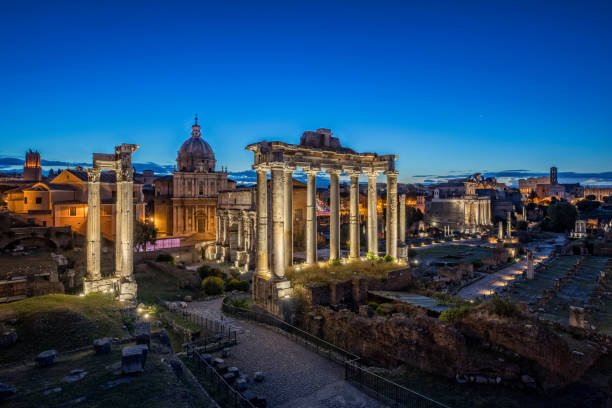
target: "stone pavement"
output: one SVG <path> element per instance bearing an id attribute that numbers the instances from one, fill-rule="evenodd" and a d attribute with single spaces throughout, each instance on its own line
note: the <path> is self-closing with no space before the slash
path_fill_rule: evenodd
<path id="1" fill-rule="evenodd" d="M 227 365 L 237 367 L 241 372 L 250 375 L 249 390 L 258 395 L 265 396 L 269 407 L 296 408 L 318 407 L 325 408 L 376 408 L 385 406 L 362 392 L 344 379 L 344 368 L 290 340 L 285 336 L 256 323 L 224 317 L 224 322 L 240 329 L 239 344 L 230 349 L 230 356 L 224 359 Z M 221 318 L 221 298 L 206 302 L 193 302 L 188 305 L 189 310 L 205 317 L 217 319 Z M 257 371 L 262 371 L 266 379 L 260 383 L 252 382 L 253 374 Z"/>
<path id="2" fill-rule="evenodd" d="M 488 275 L 476 282 L 461 289 L 457 295 L 465 299 L 474 299 L 478 297 L 487 296 L 500 292 L 511 281 L 518 278 L 522 272 L 526 269 L 526 260 L 522 260 L 496 272 Z M 565 239 L 564 234 L 556 234 L 555 244 L 549 244 L 548 240 L 544 241 L 532 242 L 525 248 L 534 250 L 534 257 L 536 261 L 546 259 L 554 249 L 554 245 L 560 245 L 564 243 Z M 536 247 L 540 249 L 536 252 Z"/>

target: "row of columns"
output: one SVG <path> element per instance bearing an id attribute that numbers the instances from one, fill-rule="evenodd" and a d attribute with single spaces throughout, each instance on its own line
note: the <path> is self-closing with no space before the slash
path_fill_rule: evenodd
<path id="1" fill-rule="evenodd" d="M 134 224 L 133 203 L 133 168 L 116 170 L 116 178 L 115 233 L 115 276 L 131 278 L 133 269 L 133 228 Z M 87 169 L 88 177 L 88 216 L 87 223 L 87 279 L 92 280 L 101 280 L 101 240 L 100 217 L 100 180 L 101 170 L 97 168 Z"/>
<path id="2" fill-rule="evenodd" d="M 282 279 L 286 267 L 292 265 L 293 253 L 293 212 L 292 208 L 293 186 L 292 174 L 294 169 L 281 163 L 275 163 L 268 167 L 260 165 L 255 167 L 257 174 L 257 242 L 256 273 Z M 317 222 L 316 175 L 319 169 L 305 169 L 307 176 L 306 207 L 306 264 L 317 263 Z M 327 169 L 330 178 L 330 260 L 340 259 L 340 204 L 339 183 L 340 169 Z M 396 258 L 398 240 L 397 171 L 387 171 L 387 202 L 392 204 L 387 205 L 387 254 Z M 350 181 L 350 211 L 349 218 L 350 250 L 349 257 L 354 260 L 360 257 L 359 217 L 359 171 L 349 171 Z M 367 173 L 368 181 L 368 252 L 378 255 L 377 206 L 376 181 L 379 172 L 373 171 Z M 268 266 L 268 209 L 271 211 L 271 256 L 270 269 Z M 270 184 L 271 204 L 268 208 L 268 195 L 267 174 L 269 168 L 271 172 Z M 402 236 L 402 243 L 405 238 L 405 226 Z M 405 215 L 405 195 L 403 202 Z"/>

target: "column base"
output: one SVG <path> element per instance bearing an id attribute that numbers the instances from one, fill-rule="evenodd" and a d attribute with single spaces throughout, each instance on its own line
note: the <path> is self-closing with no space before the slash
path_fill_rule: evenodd
<path id="1" fill-rule="evenodd" d="M 137 297 L 137 284 L 135 280 L 124 280 L 120 282 L 119 301 L 126 302 L 136 303 Z"/>
<path id="2" fill-rule="evenodd" d="M 114 277 L 110 278 L 104 278 L 93 280 L 83 280 L 83 290 L 84 294 L 95 293 L 119 293 L 119 279 Z"/>
<path id="3" fill-rule="evenodd" d="M 397 256 L 399 260 L 406 261 L 408 260 L 408 252 L 409 248 L 406 244 L 402 243 L 403 244 L 398 244 L 397 249 Z"/>
<path id="4" fill-rule="evenodd" d="M 295 322 L 296 318 L 297 303 L 293 295 L 293 289 L 290 281 L 283 278 L 275 279 L 266 276 L 256 275 L 253 278 L 253 300 L 255 305 L 261 307 L 269 313 L 289 323 Z"/>

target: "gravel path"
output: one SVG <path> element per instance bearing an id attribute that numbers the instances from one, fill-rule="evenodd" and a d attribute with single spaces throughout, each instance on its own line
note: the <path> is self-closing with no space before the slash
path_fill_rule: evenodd
<path id="1" fill-rule="evenodd" d="M 266 378 L 262 383 L 249 382 L 249 390 L 258 395 L 265 396 L 269 407 L 294 408 L 345 408 L 376 408 L 384 406 L 344 380 L 344 368 L 295 343 L 284 336 L 261 325 L 246 321 L 223 317 L 224 323 L 236 327 L 239 332 L 239 344 L 231 348 L 231 356 L 225 359 L 227 366 L 237 366 L 240 371 L 252 378 L 255 371 L 262 371 Z M 188 304 L 188 309 L 205 317 L 221 320 L 221 298 L 206 302 L 192 302 Z"/>

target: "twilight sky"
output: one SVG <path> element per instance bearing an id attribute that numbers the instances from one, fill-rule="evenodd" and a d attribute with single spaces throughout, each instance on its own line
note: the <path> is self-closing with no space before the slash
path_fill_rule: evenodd
<path id="1" fill-rule="evenodd" d="M 144 2 L 23 1 L 0 2 L 0 157 L 22 157 L 29 147 L 37 148 L 44 159 L 88 162 L 92 152 L 111 152 L 114 145 L 125 141 L 143 146 L 134 156 L 135 162 L 173 163 L 180 144 L 188 137 L 194 113 L 198 112 L 204 136 L 215 151 L 218 164 L 236 171 L 250 169 L 253 154 L 244 150 L 245 145 L 264 139 L 298 143 L 301 132 L 327 126 L 348 146 L 356 150 L 399 154 L 400 181 L 422 180 L 440 175 L 525 170 L 544 173 L 553 163 L 562 171 L 593 174 L 612 171 L 612 74 L 612 2 L 541 1 L 305 2 L 290 1 Z"/>

